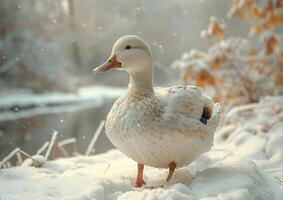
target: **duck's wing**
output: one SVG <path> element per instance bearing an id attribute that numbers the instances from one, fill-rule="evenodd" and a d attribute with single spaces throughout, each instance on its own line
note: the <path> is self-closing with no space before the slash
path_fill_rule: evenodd
<path id="1" fill-rule="evenodd" d="M 190 124 L 195 121 L 198 121 L 207 126 L 213 131 L 215 130 L 219 123 L 220 119 L 220 105 L 215 103 L 208 97 L 203 94 L 202 89 L 196 86 L 172 86 L 174 87 L 162 88 L 158 87 L 154 89 L 156 97 L 157 97 L 164 107 L 165 114 L 170 115 L 181 115 L 183 119 L 190 121 Z"/>

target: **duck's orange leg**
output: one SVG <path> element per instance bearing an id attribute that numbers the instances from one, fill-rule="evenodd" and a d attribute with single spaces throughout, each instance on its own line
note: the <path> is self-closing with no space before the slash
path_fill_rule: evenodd
<path id="1" fill-rule="evenodd" d="M 177 165 L 175 162 L 171 162 L 168 167 L 169 167 L 169 172 L 166 180 L 168 183 L 171 179 L 176 168 L 176 164 Z"/>
<path id="2" fill-rule="evenodd" d="M 138 168 L 136 180 L 135 185 L 135 187 L 141 187 L 145 185 L 147 183 L 143 180 L 143 176 L 144 164 L 140 163 L 138 163 Z"/>

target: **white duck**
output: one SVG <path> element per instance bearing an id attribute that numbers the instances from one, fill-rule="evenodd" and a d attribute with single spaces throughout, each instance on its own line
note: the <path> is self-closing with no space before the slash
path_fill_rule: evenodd
<path id="1" fill-rule="evenodd" d="M 111 55 L 108 61 L 93 70 L 93 73 L 103 72 L 111 69 L 115 69 L 125 71 L 129 74 L 130 80 L 127 92 L 117 99 L 107 117 L 105 128 L 106 133 L 111 142 L 121 151 L 138 163 L 138 169 L 136 181 L 136 187 L 140 187 L 144 185 L 143 174 L 144 165 L 160 168 L 169 168 L 169 173 L 166 180 L 169 182 L 173 174 L 176 167 L 181 167 L 189 164 L 201 154 L 209 150 L 213 144 L 214 132 L 220 120 L 220 108 L 219 104 L 214 104 L 212 100 L 202 94 L 202 90 L 195 86 L 176 86 L 165 88 L 153 88 L 153 68 L 152 54 L 149 46 L 144 40 L 137 36 L 131 35 L 124 36 L 117 40 L 113 47 Z"/>

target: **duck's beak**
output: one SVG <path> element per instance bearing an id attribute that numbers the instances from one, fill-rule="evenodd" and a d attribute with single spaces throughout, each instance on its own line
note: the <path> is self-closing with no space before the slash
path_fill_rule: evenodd
<path id="1" fill-rule="evenodd" d="M 94 68 L 92 71 L 93 74 L 95 74 L 111 70 L 112 69 L 121 67 L 121 63 L 117 61 L 116 55 L 113 56 L 108 59 L 108 60 L 98 67 Z"/>

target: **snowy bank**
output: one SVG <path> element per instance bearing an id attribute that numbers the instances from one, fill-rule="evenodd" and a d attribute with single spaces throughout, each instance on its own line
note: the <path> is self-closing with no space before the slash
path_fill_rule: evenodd
<path id="1" fill-rule="evenodd" d="M 15 92 L 11 94 L 6 94 L 0 95 L 0 122 L 3 121 L 12 120 L 31 117 L 31 116 L 47 114 L 53 113 L 72 112 L 78 110 L 91 108 L 98 107 L 103 105 L 105 99 L 113 99 L 118 97 L 126 89 L 114 87 L 100 86 L 93 86 L 91 87 L 86 87 L 80 88 L 77 92 L 73 93 L 61 93 L 57 92 L 40 94 Z"/>
<path id="2" fill-rule="evenodd" d="M 145 167 L 145 180 L 147 184 L 147 188 L 133 188 L 136 170 L 136 163 L 115 149 L 106 153 L 89 157 L 83 156 L 61 159 L 45 163 L 41 168 L 25 167 L 18 167 L 5 169 L 0 172 L 0 199 L 61 199 L 84 200 L 95 199 L 99 200 L 124 199 L 150 199 L 159 200 L 184 199 L 195 200 L 199 199 L 206 200 L 254 199 L 259 200 L 275 200 L 283 199 L 282 183 L 278 181 L 283 179 L 282 159 L 283 155 L 282 136 L 283 97 L 276 98 L 266 98 L 258 104 L 243 106 L 231 111 L 224 120 L 224 126 L 216 133 L 215 145 L 211 151 L 201 156 L 187 167 L 178 169 L 173 177 L 172 182 L 168 184 L 164 181 L 168 171 L 149 167 Z"/>
<path id="3" fill-rule="evenodd" d="M 283 96 L 276 97 L 267 97 L 262 99 L 260 103 L 247 105 L 235 108 L 229 112 L 225 119 L 223 119 L 225 125 L 217 132 L 215 139 L 215 147 L 229 150 L 234 153 L 232 154 L 245 156 L 252 160 L 261 169 L 272 176 L 283 180 Z"/>
<path id="4" fill-rule="evenodd" d="M 96 199 L 100 200 L 107 199 L 196 199 L 279 199 L 279 186 L 260 172 L 253 162 L 245 158 L 231 155 L 222 152 L 220 156 L 218 151 L 213 151 L 202 156 L 197 160 L 188 168 L 184 168 L 177 170 L 172 183 L 166 185 L 165 178 L 168 171 L 147 167 L 145 171 L 145 176 L 148 186 L 157 186 L 153 189 L 149 188 L 143 188 L 139 189 L 133 188 L 136 168 L 136 163 L 123 155 L 115 149 L 104 154 L 92 157 L 76 157 L 68 159 L 61 159 L 47 163 L 41 168 L 19 167 L 2 170 L 0 183 L 1 187 L 1 199 L 7 199 L 13 195 L 20 199 L 74 199 L 79 200 Z M 188 173 L 192 173 L 193 179 Z"/>

